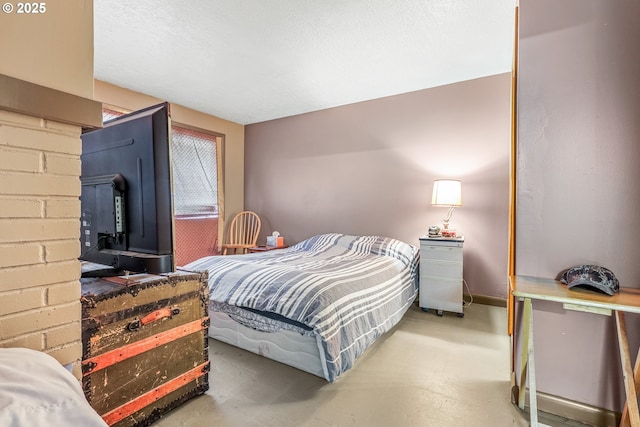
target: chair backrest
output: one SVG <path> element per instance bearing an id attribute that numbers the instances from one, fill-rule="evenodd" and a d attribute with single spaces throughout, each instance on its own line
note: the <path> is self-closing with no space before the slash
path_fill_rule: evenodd
<path id="1" fill-rule="evenodd" d="M 257 240 L 261 227 L 261 221 L 259 217 L 255 212 L 249 211 L 244 211 L 237 214 L 232 220 L 229 230 L 229 244 L 244 244 L 254 246 L 256 245 Z"/>

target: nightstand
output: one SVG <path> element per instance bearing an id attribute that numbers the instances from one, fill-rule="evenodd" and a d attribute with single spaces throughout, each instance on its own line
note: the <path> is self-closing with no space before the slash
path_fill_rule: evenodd
<path id="1" fill-rule="evenodd" d="M 264 246 L 260 245 L 262 246 L 257 246 L 249 248 L 248 251 L 250 253 L 254 253 L 263 252 L 280 249 L 288 248 L 288 246 L 287 245 L 281 246 Z"/>
<path id="2" fill-rule="evenodd" d="M 463 249 L 464 237 L 444 238 L 434 238 L 425 236 L 420 238 L 420 271 L 419 304 L 423 311 L 435 309 L 438 316 L 442 316 L 444 311 L 456 312 L 459 317 L 463 317 Z"/>

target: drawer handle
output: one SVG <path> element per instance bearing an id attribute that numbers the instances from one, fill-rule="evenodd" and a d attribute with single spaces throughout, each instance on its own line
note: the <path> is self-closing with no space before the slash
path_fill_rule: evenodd
<path id="1" fill-rule="evenodd" d="M 148 314 L 140 319 L 130 322 L 126 328 L 130 331 L 137 331 L 140 327 L 159 320 L 166 318 L 171 318 L 176 315 L 180 314 L 180 310 L 177 306 L 176 308 L 166 308 L 160 309 Z"/>

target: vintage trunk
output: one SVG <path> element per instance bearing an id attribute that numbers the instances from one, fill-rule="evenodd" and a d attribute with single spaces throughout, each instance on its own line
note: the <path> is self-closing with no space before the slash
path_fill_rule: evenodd
<path id="1" fill-rule="evenodd" d="M 140 274 L 117 277 L 82 279 L 82 339 L 83 343 L 82 382 L 87 400 L 109 425 L 121 427 L 150 425 L 164 414 L 192 397 L 202 394 L 208 389 L 208 374 L 209 370 L 207 328 L 209 323 L 207 315 L 208 290 L 206 273 L 178 272 L 160 275 Z"/>

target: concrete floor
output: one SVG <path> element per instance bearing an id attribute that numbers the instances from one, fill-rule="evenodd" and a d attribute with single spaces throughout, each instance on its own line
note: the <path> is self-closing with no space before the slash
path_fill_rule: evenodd
<path id="1" fill-rule="evenodd" d="M 357 362 L 355 367 L 331 384 L 322 379 L 220 342 L 210 339 L 209 346 L 211 364 L 210 389 L 206 394 L 193 399 L 166 415 L 154 425 L 158 427 L 197 426 L 285 427 L 290 426 L 466 426 L 528 426 L 527 415 L 510 403 L 510 340 L 506 333 L 506 308 L 474 304 L 465 309 L 464 319 L 449 313 L 440 318 L 432 312 L 424 313 L 415 305 L 409 310 L 399 325 L 375 343 Z M 540 421 L 551 426 L 576 426 L 580 424 L 543 416 Z"/>

